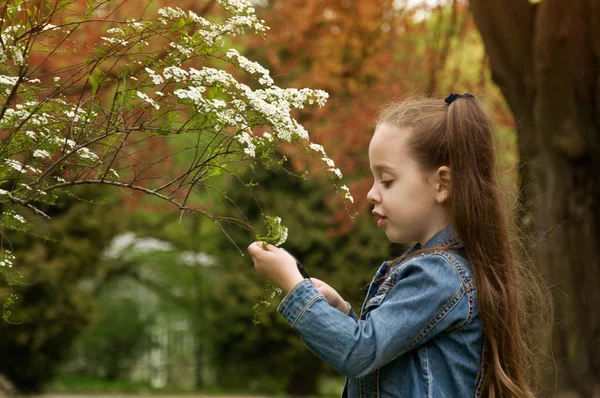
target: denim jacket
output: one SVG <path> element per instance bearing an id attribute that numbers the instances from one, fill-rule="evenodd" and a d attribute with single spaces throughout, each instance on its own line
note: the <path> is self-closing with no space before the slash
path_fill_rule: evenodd
<path id="1" fill-rule="evenodd" d="M 448 249 L 406 256 L 422 247 L 417 243 L 404 254 L 405 259 L 396 263 L 387 261 L 380 267 L 371 283 L 359 318 L 351 308 L 346 315 L 331 306 L 307 278 L 295 286 L 279 305 L 278 310 L 313 353 L 347 377 L 342 397 L 352 398 L 425 397 L 477 397 L 481 395 L 483 343 L 483 331 L 476 304 L 476 295 L 471 268 L 462 245 L 452 227 L 448 226 L 432 237 L 422 248 L 448 246 Z"/>

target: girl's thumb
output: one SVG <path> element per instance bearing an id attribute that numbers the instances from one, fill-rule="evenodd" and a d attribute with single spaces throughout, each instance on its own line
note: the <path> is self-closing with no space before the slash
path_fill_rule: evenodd
<path id="1" fill-rule="evenodd" d="M 259 255 L 261 255 L 259 254 L 265 250 L 262 248 L 263 242 L 254 242 L 248 246 L 248 252 L 251 256 L 255 257 Z"/>

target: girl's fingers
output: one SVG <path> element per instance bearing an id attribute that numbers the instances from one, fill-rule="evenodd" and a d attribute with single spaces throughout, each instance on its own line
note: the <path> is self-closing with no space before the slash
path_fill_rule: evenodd
<path id="1" fill-rule="evenodd" d="M 323 282 L 320 280 L 316 278 L 312 277 L 310 278 L 313 283 L 314 286 L 318 288 L 319 287 L 323 285 Z"/>
<path id="2" fill-rule="evenodd" d="M 253 242 L 253 243 L 249 245 L 248 249 L 247 249 L 250 255 L 254 257 L 260 256 L 265 250 L 263 248 L 263 242 Z"/>

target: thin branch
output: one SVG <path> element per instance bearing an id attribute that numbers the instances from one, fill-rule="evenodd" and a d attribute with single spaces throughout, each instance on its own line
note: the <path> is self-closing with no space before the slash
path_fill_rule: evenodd
<path id="1" fill-rule="evenodd" d="M 8 198 L 13 202 L 28 208 L 32 210 L 35 214 L 39 215 L 47 219 L 50 219 L 50 217 L 42 211 L 37 208 L 26 201 L 22 199 L 17 198 L 13 196 L 9 193 L 7 193 Z"/>

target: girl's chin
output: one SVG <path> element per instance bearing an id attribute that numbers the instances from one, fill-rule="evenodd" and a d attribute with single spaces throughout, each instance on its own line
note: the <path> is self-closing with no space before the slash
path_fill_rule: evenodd
<path id="1" fill-rule="evenodd" d="M 400 244 L 413 242 L 415 240 L 411 240 L 410 237 L 400 234 L 396 233 L 388 228 L 386 228 L 386 235 L 391 242 Z"/>

